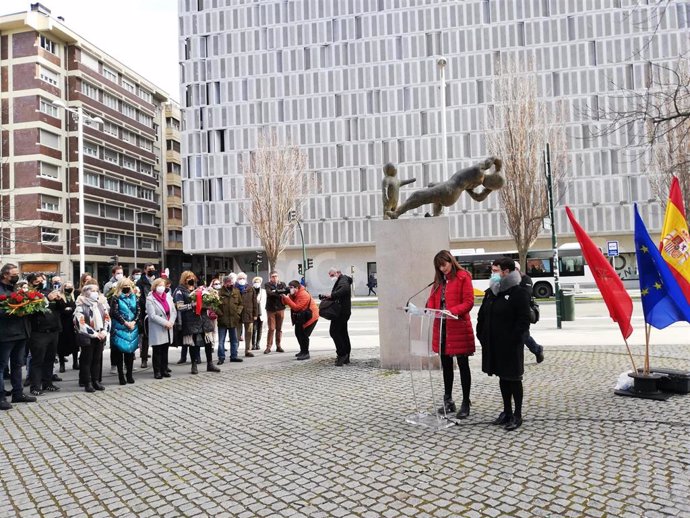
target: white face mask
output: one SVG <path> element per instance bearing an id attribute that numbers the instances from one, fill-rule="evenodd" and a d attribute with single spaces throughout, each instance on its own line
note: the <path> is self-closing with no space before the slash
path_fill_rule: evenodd
<path id="1" fill-rule="evenodd" d="M 164 285 L 161 285 L 156 287 L 156 291 L 158 294 L 162 294 L 165 293 L 165 289 L 166 289 Z"/>
<path id="2" fill-rule="evenodd" d="M 253 287 L 257 289 L 261 288 L 261 283 L 257 282 L 253 284 Z"/>
<path id="3" fill-rule="evenodd" d="M 293 287 L 291 287 L 290 290 L 290 294 L 293 295 L 296 293 L 297 289 Z"/>
<path id="4" fill-rule="evenodd" d="M 118 281 L 122 280 L 123 278 L 123 274 L 121 273 L 119 273 L 115 275 L 115 279 Z"/>
<path id="5" fill-rule="evenodd" d="M 238 285 L 242 286 L 246 285 L 246 279 L 241 279 L 237 281 L 238 283 Z"/>
<path id="6" fill-rule="evenodd" d="M 91 300 L 97 301 L 99 298 L 99 293 L 97 292 L 91 292 L 89 296 Z"/>
<path id="7" fill-rule="evenodd" d="M 133 276 L 133 280 L 136 282 L 140 280 L 141 276 L 140 274 L 137 274 Z"/>
<path id="8" fill-rule="evenodd" d="M 214 283 L 212 287 L 216 290 L 221 288 L 221 284 L 217 283 Z"/>

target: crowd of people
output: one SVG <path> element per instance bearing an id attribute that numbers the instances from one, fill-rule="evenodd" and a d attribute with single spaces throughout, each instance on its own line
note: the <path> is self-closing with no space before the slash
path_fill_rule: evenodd
<path id="1" fill-rule="evenodd" d="M 134 384 L 135 356 L 139 351 L 142 369 L 146 369 L 151 358 L 154 379 L 171 377 L 168 355 L 170 347 L 180 347 L 179 364 L 186 364 L 189 356 L 192 374 L 198 374 L 202 348 L 205 354 L 207 372 L 217 372 L 226 359 L 226 337 L 229 343 L 230 362 L 242 362 L 239 352 L 239 342 L 244 341 L 244 358 L 251 358 L 260 348 L 265 323 L 267 327 L 264 354 L 284 352 L 282 345 L 282 330 L 286 305 L 291 308 L 291 318 L 300 350 L 296 355 L 296 360 L 308 360 L 310 336 L 319 319 L 319 306 L 303 285 L 295 280 L 285 285 L 274 270 L 265 284 L 260 276 L 254 277 L 250 286 L 246 272 L 232 273 L 203 285 L 193 271 L 183 271 L 175 288 L 168 276 L 158 273 L 154 264 L 147 264 L 143 271 L 135 268 L 127 277 L 122 266 L 116 264 L 111 271 L 112 276 L 100 291 L 97 281 L 88 273 L 82 274 L 77 286 L 57 276 L 50 278 L 41 273 L 31 273 L 21 280 L 17 265 L 5 264 L 0 270 L 0 390 L 0 410 L 7 410 L 15 403 L 35 402 L 43 393 L 59 391 L 60 374 L 66 371 L 68 360 L 72 358 L 72 369 L 79 371 L 79 385 L 88 393 L 103 391 L 103 352 L 109 345 L 111 372 L 117 373 L 119 385 Z M 328 274 L 335 283 L 331 293 L 319 295 L 322 300 L 332 300 L 338 307 L 337 315 L 331 319 L 330 333 L 337 351 L 336 367 L 350 363 L 350 343 L 347 325 L 351 311 L 351 278 L 332 267 Z M 42 301 L 40 311 L 24 314 L 1 304 L 10 301 L 10 295 L 20 293 Z M 6 377 L 11 381 L 11 391 L 3 390 Z M 54 364 L 59 362 L 59 373 L 54 372 Z M 213 351 L 217 350 L 217 362 L 213 361 Z"/>

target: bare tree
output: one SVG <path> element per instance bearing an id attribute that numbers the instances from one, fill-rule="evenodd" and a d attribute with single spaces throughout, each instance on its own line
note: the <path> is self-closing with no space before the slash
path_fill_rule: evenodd
<path id="1" fill-rule="evenodd" d="M 517 246 L 520 264 L 525 267 L 527 252 L 536 240 L 544 219 L 548 214 L 548 197 L 546 179 L 544 173 L 543 151 L 547 142 L 551 145 L 551 158 L 552 180 L 555 189 L 564 174 L 567 161 L 566 139 L 562 112 L 552 113 L 544 100 L 538 98 L 537 79 L 532 64 L 512 60 L 504 64 L 493 82 L 493 106 L 490 118 L 491 130 L 487 133 L 489 154 L 503 159 L 506 184 L 499 192 L 504 211 L 503 218 Z"/>
<path id="2" fill-rule="evenodd" d="M 309 176 L 306 172 L 307 156 L 300 148 L 294 145 L 280 143 L 275 132 L 272 131 L 259 137 L 258 148 L 250 154 L 249 160 L 243 161 L 242 165 L 245 193 L 249 203 L 244 210 L 251 226 L 263 245 L 270 268 L 275 268 L 281 254 L 284 250 L 294 229 L 294 223 L 289 220 L 289 212 L 295 210 L 299 215 L 301 206 L 310 192 L 312 183 Z"/>

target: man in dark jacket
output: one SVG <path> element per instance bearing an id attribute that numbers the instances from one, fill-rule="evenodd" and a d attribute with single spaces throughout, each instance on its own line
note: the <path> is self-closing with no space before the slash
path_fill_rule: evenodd
<path id="1" fill-rule="evenodd" d="M 137 282 L 136 285 L 139 290 L 139 303 L 140 307 L 139 314 L 139 327 L 141 339 L 141 368 L 147 368 L 148 364 L 148 335 L 145 328 L 144 321 L 146 314 L 146 299 L 151 290 L 151 286 L 156 277 L 156 269 L 154 263 L 147 263 L 144 269 L 144 273 Z"/>
<path id="2" fill-rule="evenodd" d="M 270 354 L 274 336 L 275 334 L 276 351 L 280 353 L 284 352 L 281 346 L 282 336 L 282 327 L 284 316 L 285 304 L 283 304 L 281 296 L 290 293 L 285 283 L 279 281 L 278 271 L 272 271 L 270 275 L 270 280 L 264 285 L 267 297 L 265 309 L 267 313 L 268 326 L 267 345 L 264 354 Z"/>
<path id="3" fill-rule="evenodd" d="M 31 355 L 30 384 L 32 397 L 40 395 L 45 391 L 55 392 L 60 389 L 53 384 L 52 377 L 54 363 L 56 356 L 60 333 L 62 332 L 62 321 L 61 314 L 65 308 L 65 302 L 58 290 L 46 287 L 46 277 L 40 273 L 31 273 L 26 277 L 31 290 L 40 292 L 48 300 L 48 310 L 44 313 L 35 313 L 30 316 L 31 332 L 29 342 L 29 348 Z"/>
<path id="4" fill-rule="evenodd" d="M 350 363 L 351 344 L 347 327 L 349 319 L 351 315 L 351 294 L 352 278 L 344 274 L 335 268 L 329 269 L 329 277 L 334 283 L 331 295 L 321 297 L 339 302 L 341 308 L 339 316 L 331 320 L 329 332 L 334 342 L 336 348 L 337 358 L 335 364 L 337 366 L 342 366 Z"/>
<path id="5" fill-rule="evenodd" d="M 22 381 L 22 365 L 25 347 L 30 334 L 28 318 L 9 315 L 4 311 L 0 309 L 0 369 L 0 410 L 7 410 L 13 407 L 6 399 L 4 388 L 4 370 L 10 364 L 12 392 L 12 403 L 20 403 L 35 402 L 37 398 L 23 394 Z M 14 288 L 19 279 L 17 265 L 7 263 L 0 270 L 0 297 L 4 300 L 14 292 Z"/>
<path id="6" fill-rule="evenodd" d="M 537 363 L 540 363 L 544 361 L 543 347 L 537 343 L 531 335 L 529 328 L 523 339 L 526 347 L 535 355 Z M 533 299 L 533 281 L 529 276 L 521 272 L 519 262 L 515 260 L 515 269 L 521 274 L 521 281 L 519 286 L 525 288 L 530 297 L 531 302 Z"/>
<path id="7" fill-rule="evenodd" d="M 241 321 L 241 317 L 243 310 L 243 305 L 241 293 L 235 284 L 237 278 L 236 274 L 232 273 L 225 277 L 223 286 L 218 293 L 221 301 L 217 319 L 218 327 L 218 365 L 223 364 L 226 356 L 225 343 L 226 336 L 229 336 L 231 362 L 242 362 L 243 360 L 238 357 L 238 335 L 237 328 L 242 325 Z"/>

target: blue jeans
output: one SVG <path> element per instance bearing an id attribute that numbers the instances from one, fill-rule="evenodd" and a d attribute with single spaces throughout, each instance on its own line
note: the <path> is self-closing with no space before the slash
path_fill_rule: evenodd
<path id="1" fill-rule="evenodd" d="M 0 393 L 0 400 L 4 399 L 4 371 L 6 366 L 10 364 L 10 376 L 13 396 L 19 396 L 23 393 L 22 380 L 22 368 L 25 350 L 26 340 L 18 340 L 7 342 L 0 342 L 0 389 L 2 389 Z"/>
<path id="2" fill-rule="evenodd" d="M 524 338 L 524 343 L 528 349 L 534 354 L 537 355 L 543 352 L 543 346 L 539 345 L 531 336 L 529 331 L 526 331 Z"/>
<path id="3" fill-rule="evenodd" d="M 226 356 L 225 343 L 226 334 L 229 334 L 230 348 L 230 353 L 231 359 L 237 358 L 239 341 L 238 342 L 237 328 L 227 328 L 219 326 L 218 329 L 218 360 L 224 360 Z"/>

